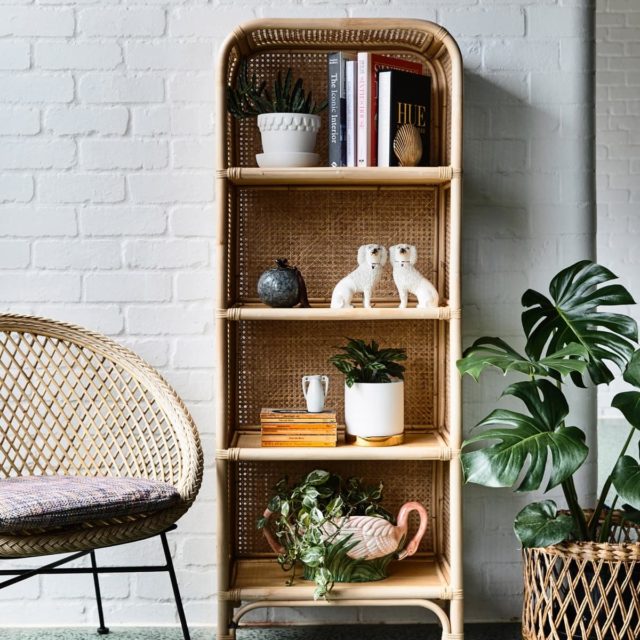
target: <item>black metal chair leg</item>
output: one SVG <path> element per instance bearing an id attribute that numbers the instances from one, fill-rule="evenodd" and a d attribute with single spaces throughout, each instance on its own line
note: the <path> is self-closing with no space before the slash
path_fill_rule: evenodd
<path id="1" fill-rule="evenodd" d="M 101 595 L 99 580 L 99 576 L 97 568 L 95 553 L 92 549 L 90 553 L 91 565 L 97 605 L 99 621 L 99 626 L 97 630 L 98 634 L 104 635 L 109 633 L 109 628 L 105 626 Z"/>
<path id="2" fill-rule="evenodd" d="M 169 573 L 180 622 L 182 629 L 184 640 L 190 640 L 190 635 L 186 620 L 178 585 L 168 543 L 166 537 L 165 532 L 160 534 L 166 561 L 167 569 Z"/>

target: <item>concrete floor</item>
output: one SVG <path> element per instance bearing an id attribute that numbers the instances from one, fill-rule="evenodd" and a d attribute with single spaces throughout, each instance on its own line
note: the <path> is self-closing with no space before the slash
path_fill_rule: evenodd
<path id="1" fill-rule="evenodd" d="M 440 629 L 433 625 L 342 625 L 338 626 L 256 629 L 243 629 L 238 631 L 237 640 L 426 640 L 440 640 L 441 636 Z M 10 629 L 0 627 L 0 640 L 93 640 L 99 638 L 110 638 L 114 640 L 182 640 L 182 635 L 178 629 L 171 628 L 131 629 L 114 627 L 108 636 L 99 636 L 94 629 L 77 628 L 55 629 L 50 628 Z M 485 624 L 467 625 L 465 632 L 465 640 L 521 640 L 519 624 Z M 214 640 L 212 629 L 193 629 L 192 640 Z"/>

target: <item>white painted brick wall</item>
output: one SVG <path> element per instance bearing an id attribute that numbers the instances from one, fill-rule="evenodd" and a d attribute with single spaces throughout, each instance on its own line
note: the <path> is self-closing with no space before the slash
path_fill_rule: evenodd
<path id="1" fill-rule="evenodd" d="M 597 20 L 596 51 L 597 69 L 596 114 L 598 233 L 597 251 L 599 260 L 613 270 L 633 295 L 636 301 L 640 301 L 640 253 L 638 249 L 640 234 L 639 214 L 640 192 L 640 71 L 640 3 L 626 0 L 597 0 Z M 609 387 L 601 389 L 598 397 L 599 416 L 604 419 L 621 417 L 620 413 L 611 407 L 612 396 L 628 387 L 624 383 L 616 382 Z M 625 310 L 639 322 L 640 312 L 636 305 Z"/>
<path id="2" fill-rule="evenodd" d="M 589 0 L 321 0 L 246 2 L 183 0 L 4 0 L 0 13 L 0 309 L 41 314 L 79 323 L 112 336 L 155 364 L 185 398 L 202 432 L 207 467 L 201 496 L 171 539 L 190 623 L 214 624 L 213 370 L 214 60 L 219 45 L 235 24 L 259 17 L 414 17 L 441 21 L 458 40 L 465 60 L 465 175 L 464 262 L 465 344 L 481 334 L 517 335 L 520 292 L 528 286 L 542 287 L 559 266 L 589 254 L 588 149 Z M 521 583 L 517 543 L 511 532 L 511 519 L 521 501 L 508 494 L 471 487 L 466 491 L 467 609 L 469 619 L 508 619 L 519 614 Z M 57 579 L 42 577 L 18 588 L 0 592 L 1 624 L 96 624 L 90 578 Z M 108 624 L 166 624 L 177 620 L 165 579 L 142 576 L 112 576 L 102 580 Z M 623 66 L 624 56 L 640 56 L 639 47 L 627 41 L 637 22 L 623 17 L 638 3 L 610 0 L 612 17 L 609 47 L 611 80 L 629 79 L 629 85 L 614 89 L 610 108 L 620 117 L 639 115 L 633 98 L 634 66 Z M 492 407 L 503 380 L 496 375 L 482 387 L 465 383 L 465 424 L 468 428 Z M 608 233 L 638 229 L 633 214 L 637 193 L 614 179 L 610 191 L 627 228 L 612 220 Z M 103 562 L 160 561 L 158 546 L 149 542 L 98 553 Z M 324 611 L 333 620 L 422 620 L 425 614 L 388 611 Z M 619 150 L 606 158 L 612 171 L 638 172 L 637 157 Z M 612 148 L 638 135 L 620 125 L 607 133 Z M 310 611 L 269 613 L 271 619 L 310 619 Z M 624 253 L 631 257 L 633 245 L 626 243 Z"/>

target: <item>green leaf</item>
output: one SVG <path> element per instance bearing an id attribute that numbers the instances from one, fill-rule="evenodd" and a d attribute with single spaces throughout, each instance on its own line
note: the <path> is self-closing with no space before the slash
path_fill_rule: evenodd
<path id="1" fill-rule="evenodd" d="M 529 375 L 548 376 L 552 370 L 562 376 L 576 371 L 582 373 L 586 368 L 586 363 L 582 358 L 587 358 L 587 350 L 581 345 L 573 343 L 537 362 L 520 354 L 504 341 L 496 337 L 484 337 L 475 341 L 463 354 L 463 358 L 456 363 L 461 375 L 468 374 L 477 381 L 481 373 L 488 367 L 492 366 L 498 368 L 505 374 L 513 371 Z"/>
<path id="2" fill-rule="evenodd" d="M 314 567 L 318 566 L 321 562 L 324 556 L 324 551 L 323 547 L 319 546 L 309 547 L 301 554 L 300 559 L 301 561 L 309 566 Z"/>
<path id="3" fill-rule="evenodd" d="M 512 487 L 517 491 L 528 491 L 540 488 L 549 461 L 551 468 L 547 491 L 556 486 L 572 475 L 583 463 L 588 453 L 584 433 L 576 427 L 564 427 L 564 420 L 568 412 L 568 405 L 562 392 L 547 379 L 515 383 L 506 389 L 502 395 L 511 395 L 523 401 L 529 411 L 528 415 L 509 410 L 497 409 L 475 426 L 482 427 L 497 425 L 466 441 L 463 446 L 466 450 L 471 445 L 484 445 L 480 449 L 462 453 L 461 458 L 466 481 L 493 487 Z"/>
<path id="4" fill-rule="evenodd" d="M 573 529 L 573 519 L 568 515 L 564 514 L 558 515 L 556 503 L 550 499 L 538 502 L 532 503 L 523 508 L 516 517 L 514 524 L 514 531 L 524 547 L 530 548 L 535 547 L 544 547 L 559 543 L 569 538 Z"/>
<path id="5" fill-rule="evenodd" d="M 630 384 L 640 389 L 640 349 L 634 352 L 623 374 L 623 379 Z"/>
<path id="6" fill-rule="evenodd" d="M 623 456 L 618 461 L 613 472 L 613 485 L 621 499 L 629 503 L 636 509 L 640 508 L 640 466 L 636 460 L 630 456 Z"/>
<path id="7" fill-rule="evenodd" d="M 559 272 L 552 280 L 549 289 L 551 299 L 533 290 L 526 291 L 522 298 L 522 305 L 527 308 L 522 314 L 522 322 L 527 338 L 526 353 L 531 358 L 538 361 L 544 353 L 548 356 L 557 352 L 572 343 L 579 343 L 586 349 L 588 362 L 587 371 L 594 384 L 609 383 L 615 376 L 604 362 L 611 362 L 624 369 L 634 350 L 633 344 L 638 339 L 636 322 L 628 316 L 598 311 L 596 307 L 603 306 L 633 304 L 634 300 L 622 285 L 609 285 L 596 289 L 595 287 L 617 278 L 610 270 L 585 259 Z M 585 386 L 580 372 L 572 372 L 571 377 L 576 385 Z"/>
<path id="8" fill-rule="evenodd" d="M 320 485 L 325 483 L 330 479 L 330 474 L 328 471 L 316 469 L 308 474 L 306 478 L 305 477 L 305 482 L 312 485 Z"/>
<path id="9" fill-rule="evenodd" d="M 640 391 L 629 391 L 619 393 L 614 397 L 611 404 L 615 408 L 621 411 L 628 422 L 636 429 L 640 429 Z"/>

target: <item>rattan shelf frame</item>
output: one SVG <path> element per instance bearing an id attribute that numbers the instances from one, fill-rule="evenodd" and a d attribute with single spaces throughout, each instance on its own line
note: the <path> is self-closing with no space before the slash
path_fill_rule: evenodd
<path id="1" fill-rule="evenodd" d="M 458 457 L 461 440 L 461 390 L 455 363 L 461 354 L 460 269 L 460 224 L 462 145 L 462 64 L 458 46 L 445 29 L 428 21 L 384 19 L 297 20 L 265 19 L 239 25 L 222 45 L 217 80 L 217 183 L 216 400 L 216 466 L 218 541 L 218 640 L 232 640 L 243 615 L 254 608 L 272 606 L 381 606 L 393 602 L 422 607 L 435 613 L 442 625 L 442 640 L 463 640 L 461 473 Z M 238 371 L 258 352 L 254 345 L 279 332 L 327 327 L 324 335 L 353 319 L 355 328 L 375 319 L 383 328 L 398 320 L 395 331 L 413 332 L 416 322 L 426 322 L 428 341 L 433 341 L 426 370 L 434 369 L 435 399 L 429 410 L 429 441 L 418 445 L 419 431 L 409 431 L 410 442 L 386 456 L 379 450 L 353 451 L 347 445 L 331 451 L 263 450 L 256 446 L 255 423 L 247 422 L 256 407 L 242 408 L 244 419 L 237 420 L 241 405 L 261 399 L 238 388 Z M 291 66 L 314 88 L 314 95 L 323 95 L 326 78 L 326 53 L 332 50 L 377 51 L 422 60 L 433 79 L 431 156 L 439 166 L 410 169 L 348 168 L 260 169 L 255 166 L 254 154 L 260 151 L 255 122 L 234 121 L 226 110 L 225 88 L 234 80 L 241 56 L 262 79 L 281 66 Z M 413 489 L 392 484 L 388 498 L 394 507 L 407 491 L 422 495 L 433 519 L 417 560 L 399 564 L 391 579 L 377 583 L 336 585 L 338 597 L 326 603 L 313 602 L 309 585 L 285 586 L 283 574 L 262 570 L 275 564 L 256 537 L 247 540 L 250 516 L 259 512 L 274 473 L 300 472 L 321 460 L 341 472 L 408 474 L 401 479 Z M 435 282 L 445 306 L 435 311 L 394 308 L 392 287 L 387 283 L 375 309 L 328 310 L 330 271 L 320 274 L 323 282 L 311 283 L 312 309 L 268 309 L 258 304 L 253 287 L 261 247 L 250 241 L 266 230 L 266 254 L 284 240 L 285 250 L 295 249 L 295 235 L 282 236 L 280 227 L 264 226 L 284 223 L 295 210 L 287 198 L 303 207 L 310 202 L 320 202 L 318 214 L 333 225 L 326 206 L 330 192 L 337 195 L 333 211 L 348 217 L 351 201 L 384 207 L 390 191 L 402 203 L 390 221 L 401 226 L 406 205 L 426 207 L 424 221 L 431 226 L 420 242 L 419 254 L 432 262 L 422 271 Z M 334 253 L 330 268 L 344 273 L 353 260 Z M 318 148 L 322 163 L 326 162 L 327 145 L 321 131 Z M 306 254 L 295 262 L 313 275 L 314 269 L 304 264 Z M 409 228 L 422 226 L 416 209 Z M 403 583 L 406 571 L 413 577 Z M 241 363 L 237 354 L 246 353 Z"/>

